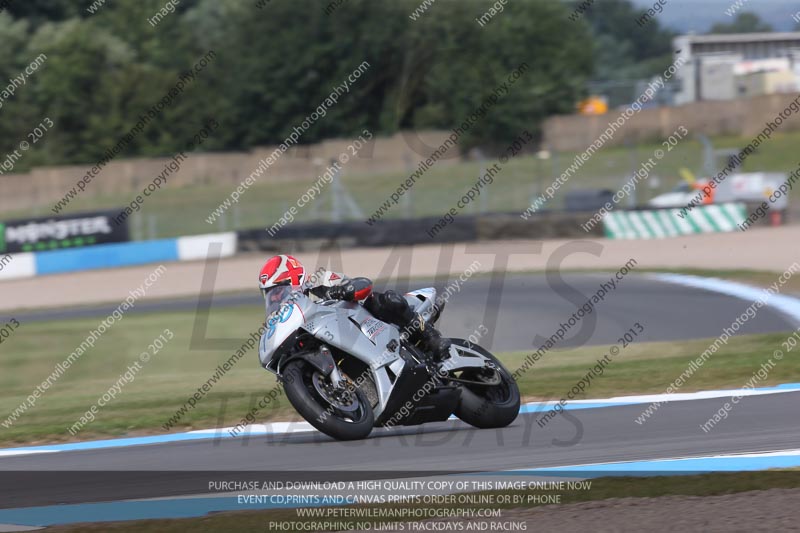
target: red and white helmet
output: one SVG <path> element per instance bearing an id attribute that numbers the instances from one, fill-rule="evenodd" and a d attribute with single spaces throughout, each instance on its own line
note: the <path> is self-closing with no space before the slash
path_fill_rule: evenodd
<path id="1" fill-rule="evenodd" d="M 259 286 L 264 295 L 270 289 L 279 285 L 288 285 L 295 289 L 300 289 L 306 280 L 306 271 L 302 264 L 295 258 L 289 255 L 277 255 L 268 259 L 261 269 L 259 277 Z"/>

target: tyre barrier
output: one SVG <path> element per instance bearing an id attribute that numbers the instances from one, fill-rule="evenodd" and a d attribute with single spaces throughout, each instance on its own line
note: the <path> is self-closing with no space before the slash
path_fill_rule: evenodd
<path id="1" fill-rule="evenodd" d="M 612 239 L 653 239 L 695 234 L 737 231 L 747 216 L 747 209 L 744 203 L 730 203 L 698 206 L 690 210 L 683 208 L 648 210 L 614 211 L 604 215 L 603 224 L 606 237 Z"/>

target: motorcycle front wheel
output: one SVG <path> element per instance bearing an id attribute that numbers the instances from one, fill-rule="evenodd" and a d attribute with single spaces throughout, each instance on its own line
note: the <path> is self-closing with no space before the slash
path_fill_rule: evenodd
<path id="1" fill-rule="evenodd" d="M 365 394 L 357 386 L 350 389 L 335 389 L 329 379 L 321 375 L 318 370 L 304 360 L 297 360 L 289 363 L 283 372 L 285 393 L 289 401 L 302 417 L 318 430 L 338 440 L 357 440 L 365 438 L 370 434 L 374 423 L 374 415 L 370 404 Z"/>
<path id="2" fill-rule="evenodd" d="M 464 422 L 481 429 L 506 427 L 514 421 L 520 412 L 520 394 L 518 386 L 510 372 L 489 352 L 479 346 L 464 341 L 453 339 L 453 344 L 460 344 L 467 348 L 477 351 L 492 361 L 494 369 L 472 369 L 466 370 L 460 375 L 460 379 L 473 382 L 474 384 L 461 383 L 461 398 L 459 406 L 455 411 L 455 415 Z"/>

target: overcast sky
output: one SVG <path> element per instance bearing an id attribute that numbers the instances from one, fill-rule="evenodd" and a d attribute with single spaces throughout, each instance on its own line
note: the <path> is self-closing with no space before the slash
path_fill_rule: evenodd
<path id="1" fill-rule="evenodd" d="M 661 0 L 664 5 L 662 14 L 657 15 L 661 24 L 684 33 L 692 31 L 696 33 L 704 33 L 716 22 L 729 22 L 734 19 L 725 13 L 737 0 Z M 771 25 L 778 31 L 792 31 L 795 25 L 792 15 L 800 11 L 800 1 L 794 0 L 744 0 L 740 12 L 754 12 Z M 634 4 L 642 8 L 652 7 L 656 0 L 632 0 Z"/>

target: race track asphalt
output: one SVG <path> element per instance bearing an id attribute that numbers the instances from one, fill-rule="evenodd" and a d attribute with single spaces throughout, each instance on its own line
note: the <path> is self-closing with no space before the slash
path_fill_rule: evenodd
<path id="1" fill-rule="evenodd" d="M 763 451 L 795 448 L 800 440 L 800 393 L 787 393 L 744 398 L 724 421 L 707 434 L 699 427 L 726 401 L 720 398 L 664 404 L 644 426 L 634 422 L 645 406 L 637 405 L 581 410 L 556 418 L 540 429 L 536 413 L 522 415 L 510 426 L 501 430 L 476 430 L 458 421 L 376 431 L 369 439 L 348 443 L 338 442 L 318 433 L 302 433 L 245 439 L 222 439 L 0 458 L 0 508 L 207 493 L 209 481 L 233 479 L 277 479 L 291 471 L 290 479 L 381 479 L 432 475 L 447 472 L 483 472 L 541 467 Z M 40 477 L 30 475 L 31 470 L 45 473 Z"/>
<path id="2" fill-rule="evenodd" d="M 466 338 L 484 325 L 489 332 L 480 339 L 480 344 L 495 352 L 530 349 L 538 335 L 537 347 L 553 334 L 604 284 L 609 287 L 611 274 L 573 274 L 562 274 L 560 279 L 551 279 L 541 274 L 512 274 L 496 277 L 484 276 L 467 279 L 458 292 L 452 292 L 439 325 L 445 336 Z M 639 337 L 640 342 L 715 338 L 753 303 L 727 295 L 664 282 L 650 276 L 629 274 L 597 304 L 596 310 L 571 327 L 558 347 L 568 347 L 613 343 L 638 321 L 646 331 Z M 55 309 L 16 313 L 14 317 L 26 322 L 86 317 L 106 317 L 119 305 L 110 304 L 71 309 Z M 740 334 L 764 333 L 793 330 L 798 325 L 774 309 L 765 306 L 739 330 Z M 129 313 L 147 313 L 157 311 L 190 311 L 197 308 L 197 299 L 182 299 L 140 302 Z M 250 294 L 223 294 L 213 297 L 212 309 L 230 306 L 251 305 L 255 314 L 261 312 L 261 301 L 257 291 Z M 448 285 L 445 281 L 417 280 L 389 287 L 402 291 L 431 286 L 443 289 Z"/>

